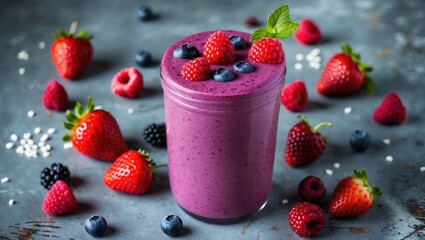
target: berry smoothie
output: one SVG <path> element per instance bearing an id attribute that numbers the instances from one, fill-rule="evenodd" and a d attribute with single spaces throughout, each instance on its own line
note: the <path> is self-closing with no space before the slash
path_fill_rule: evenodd
<path id="1" fill-rule="evenodd" d="M 251 73 L 241 73 L 233 70 L 233 64 L 225 65 L 211 65 L 211 71 L 220 67 L 233 71 L 236 77 L 233 81 L 221 82 L 212 79 L 196 82 L 185 80 L 180 73 L 183 65 L 190 60 L 173 57 L 173 51 L 183 44 L 190 44 L 196 47 L 202 55 L 203 48 L 208 38 L 214 32 L 201 32 L 182 39 L 173 44 L 165 51 L 161 64 L 162 86 L 164 90 L 165 116 L 167 132 L 167 143 L 170 185 L 174 197 L 179 206 L 191 214 L 205 220 L 230 221 L 254 214 L 266 204 L 271 188 L 279 108 L 279 94 L 284 84 L 286 67 L 284 61 L 280 64 L 266 64 L 253 62 L 248 59 L 248 51 L 250 47 L 250 34 L 236 31 L 223 31 L 228 37 L 236 35 L 242 37 L 248 44 L 247 49 L 235 50 L 235 61 L 243 60 L 254 66 L 255 71 Z"/>

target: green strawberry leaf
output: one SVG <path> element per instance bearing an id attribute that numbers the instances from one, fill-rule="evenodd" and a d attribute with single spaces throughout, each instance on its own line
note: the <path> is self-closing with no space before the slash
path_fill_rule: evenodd
<path id="1" fill-rule="evenodd" d="M 71 140 L 71 138 L 69 134 L 65 134 L 62 139 L 64 142 L 67 142 Z"/>
<path id="2" fill-rule="evenodd" d="M 365 91 L 366 94 L 369 95 L 374 95 L 376 86 L 375 85 L 374 81 L 373 80 L 369 75 L 365 75 L 365 81 L 363 87 Z"/>
<path id="3" fill-rule="evenodd" d="M 277 38 L 283 40 L 293 35 L 295 31 L 299 24 L 295 22 L 290 19 L 289 9 L 288 5 L 283 5 L 273 10 L 273 11 L 268 17 L 267 24 L 266 28 L 260 28 L 255 30 L 251 37 L 251 42 L 255 42 L 265 37 L 270 37 Z"/>

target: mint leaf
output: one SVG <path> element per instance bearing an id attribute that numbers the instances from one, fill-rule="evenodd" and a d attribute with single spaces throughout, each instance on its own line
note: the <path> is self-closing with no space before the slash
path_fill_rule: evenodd
<path id="1" fill-rule="evenodd" d="M 289 8 L 287 5 L 283 5 L 273 10 L 273 11 L 269 16 L 267 22 L 267 28 L 268 32 L 276 33 L 277 31 L 277 29 L 275 28 L 278 22 L 282 17 L 282 15 L 287 14 L 289 14 Z"/>
<path id="2" fill-rule="evenodd" d="M 282 5 L 272 11 L 272 12 L 268 17 L 267 24 L 266 28 L 260 28 L 255 30 L 251 37 L 251 41 L 254 42 L 260 40 L 261 38 L 268 37 L 278 38 L 278 39 L 282 40 L 289 37 L 293 35 L 295 31 L 299 24 L 295 22 L 290 19 L 289 9 L 288 5 Z"/>
<path id="3" fill-rule="evenodd" d="M 291 21 L 281 25 L 278 29 L 279 29 L 278 33 L 276 36 L 277 38 L 282 40 L 287 38 L 293 35 L 296 30 L 297 29 L 299 25 L 297 22 Z"/>
<path id="4" fill-rule="evenodd" d="M 269 33 L 267 28 L 257 28 L 251 36 L 251 39 L 249 39 L 253 42 L 259 41 L 262 38 L 269 34 L 271 33 Z"/>

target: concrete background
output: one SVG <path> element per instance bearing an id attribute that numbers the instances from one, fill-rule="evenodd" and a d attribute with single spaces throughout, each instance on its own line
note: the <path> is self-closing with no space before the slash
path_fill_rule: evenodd
<path id="1" fill-rule="evenodd" d="M 313 125 L 323 121 L 332 121 L 335 127 L 321 131 L 330 140 L 325 154 L 313 164 L 299 169 L 289 168 L 283 161 L 284 144 L 288 130 L 296 121 L 297 115 L 281 108 L 272 192 L 267 206 L 263 211 L 247 220 L 232 225 L 215 225 L 201 222 L 186 215 L 175 203 L 170 193 L 166 168 L 156 172 L 160 179 L 151 191 L 142 196 L 131 196 L 117 193 L 103 186 L 102 177 L 109 163 L 89 159 L 70 149 L 65 150 L 60 139 L 66 131 L 60 126 L 65 117 L 63 112 L 52 112 L 44 109 L 40 99 L 45 86 L 51 79 L 57 79 L 67 90 L 71 100 L 86 102 L 87 96 L 93 97 L 97 103 L 115 116 L 126 139 L 133 148 L 144 147 L 158 163 L 167 163 L 166 151 L 148 146 L 142 137 L 143 129 L 151 123 L 164 121 L 163 99 L 158 66 L 140 69 L 144 77 L 146 88 L 139 99 L 130 100 L 114 96 L 110 90 L 111 77 L 120 69 L 135 65 L 133 58 L 137 50 L 150 50 L 158 63 L 166 47 L 178 39 L 195 32 L 217 29 L 231 29 L 253 32 L 243 24 L 246 17 L 253 15 L 265 23 L 268 13 L 283 2 L 279 1 L 111 1 L 40 1 L 6 0 L 0 2 L 0 82 L 0 99 L 2 110 L 0 117 L 0 178 L 7 177 L 12 181 L 0 184 L 0 239 L 90 239 L 83 227 L 84 220 L 94 214 L 103 215 L 111 228 L 104 239 L 169 239 L 160 229 L 160 221 L 166 214 L 176 214 L 182 217 L 186 230 L 181 239 L 300 239 L 288 226 L 287 215 L 291 206 L 300 201 L 296 191 L 299 181 L 310 174 L 320 177 L 329 191 L 321 206 L 326 207 L 332 191 L 339 180 L 351 174 L 354 168 L 368 170 L 371 186 L 380 185 L 385 193 L 380 199 L 383 208 L 373 207 L 369 213 L 353 219 L 340 220 L 327 217 L 327 224 L 316 239 L 423 239 L 425 235 L 425 173 L 419 170 L 424 165 L 424 133 L 423 124 L 424 98 L 425 2 L 420 0 L 396 1 L 376 1 L 368 0 L 346 1 L 331 0 L 305 1 L 288 1 L 293 19 L 312 18 L 321 28 L 325 40 L 315 47 L 321 48 L 321 56 L 325 61 L 338 51 L 342 42 L 350 42 L 355 51 L 362 53 L 362 59 L 374 67 L 372 75 L 378 85 L 376 94 L 370 97 L 359 94 L 346 98 L 325 98 L 318 95 L 314 87 L 322 71 L 311 69 L 304 60 L 302 70 L 294 70 L 296 52 L 305 55 L 314 48 L 298 45 L 292 37 L 283 43 L 287 59 L 287 83 L 301 78 L 307 85 L 310 101 L 309 107 L 303 112 Z M 58 77 L 49 57 L 50 34 L 60 28 L 67 29 L 73 20 L 79 21 L 79 25 L 93 33 L 94 59 L 88 70 L 76 81 L 66 81 Z M 42 169 L 54 162 L 60 162 L 68 166 L 72 175 L 71 186 L 81 206 L 77 212 L 66 216 L 50 217 L 42 212 L 41 207 L 46 191 L 39 183 L 39 175 Z M 4 147 L 13 132 L 21 136 L 39 126 L 44 132 L 52 126 L 58 130 L 48 142 L 53 148 L 51 157 L 30 159 Z M 390 90 L 398 92 L 408 111 L 407 121 L 401 126 L 390 127 L 378 125 L 372 121 L 372 112 Z M 371 148 L 363 154 L 355 154 L 348 145 L 348 137 L 353 129 L 366 129 L 373 138 Z M 141 3 L 150 5 L 159 18 L 147 23 L 137 21 L 136 12 Z M 19 60 L 16 55 L 24 49 L 30 55 L 28 60 Z M 32 118 L 27 117 L 29 109 L 37 114 Z M 343 113 L 346 107 L 353 108 L 350 114 Z M 39 42 L 44 42 L 47 48 L 39 49 Z M 390 145 L 383 144 L 382 139 L 390 139 Z M 393 156 L 392 163 L 385 160 L 386 156 Z M 9 207 L 8 200 L 13 199 L 17 202 Z M 325 174 L 326 169 L 334 170 L 332 175 Z M 25 68 L 25 74 L 19 74 L 19 68 Z M 130 108 L 135 109 L 133 114 L 127 113 Z M 334 168 L 334 163 L 339 163 L 341 168 Z M 287 198 L 288 204 L 280 203 Z"/>

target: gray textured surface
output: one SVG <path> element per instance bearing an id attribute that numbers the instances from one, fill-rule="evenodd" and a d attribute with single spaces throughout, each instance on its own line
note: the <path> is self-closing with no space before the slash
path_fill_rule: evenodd
<path id="1" fill-rule="evenodd" d="M 397 1 L 374 1 L 368 0 L 346 1 L 331 0 L 311 1 L 288 1 L 294 20 L 309 17 L 315 20 L 321 28 L 326 40 L 318 46 L 322 51 L 322 57 L 326 60 L 337 51 L 342 42 L 349 42 L 375 70 L 371 75 L 377 83 L 377 94 L 371 98 L 361 95 L 340 99 L 324 98 L 315 93 L 314 86 L 321 72 L 307 67 L 300 71 L 294 70 L 296 52 L 307 54 L 313 47 L 299 46 L 292 38 L 284 42 L 288 66 L 287 83 L 300 78 L 307 83 L 311 104 L 304 113 L 313 124 L 326 120 L 334 122 L 334 128 L 322 130 L 330 142 L 324 155 L 315 163 L 304 168 L 294 169 L 284 165 L 282 158 L 286 136 L 290 126 L 296 122 L 296 115 L 281 109 L 272 193 L 268 204 L 259 215 L 233 225 L 214 225 L 200 222 L 183 213 L 174 203 L 169 189 L 166 169 L 157 170 L 160 181 L 149 193 L 141 196 L 129 196 L 107 189 L 102 182 L 102 177 L 109 163 L 88 159 L 71 149 L 65 150 L 60 140 L 64 130 L 60 127 L 65 114 L 44 110 L 40 100 L 44 87 L 50 79 L 57 79 L 64 85 L 73 101 L 84 101 L 91 95 L 98 104 L 115 115 L 125 138 L 131 142 L 133 147 L 145 147 L 159 164 L 167 161 L 166 151 L 152 148 L 143 141 L 141 136 L 144 127 L 153 122 L 160 122 L 164 119 L 162 93 L 158 66 L 141 69 L 144 76 L 146 89 L 140 98 L 133 100 L 124 99 L 111 94 L 109 86 L 113 74 L 125 67 L 134 66 L 133 57 L 138 49 L 149 49 L 158 61 L 167 46 L 181 37 L 200 31 L 215 29 L 232 29 L 252 32 L 242 24 L 249 14 L 264 20 L 272 9 L 283 2 L 276 1 L 145 1 L 160 15 L 157 20 L 147 23 L 138 22 L 135 13 L 140 1 L 6 1 L 0 2 L 0 82 L 0 101 L 2 106 L 0 140 L 0 178 L 9 177 L 12 181 L 0 184 L 0 239 L 89 239 L 83 228 L 83 221 L 92 214 L 104 215 L 110 226 L 110 232 L 104 239 L 168 239 L 160 230 L 160 220 L 167 214 L 173 213 L 181 216 L 187 229 L 182 239 L 299 239 L 288 226 L 287 215 L 291 205 L 299 201 L 296 191 L 298 182 L 310 173 L 322 178 L 328 190 L 323 206 L 325 206 L 337 181 L 350 174 L 353 168 L 367 168 L 371 185 L 380 185 L 383 189 L 382 208 L 374 208 L 367 214 L 357 218 L 342 220 L 328 218 L 326 226 L 316 239 L 423 239 L 425 235 L 425 173 L 419 170 L 424 164 L 423 96 L 424 83 L 425 19 L 425 2 L 421 0 Z M 95 56 L 89 70 L 78 80 L 73 82 L 59 79 L 51 63 L 48 49 L 51 43 L 50 33 L 69 24 L 76 19 L 81 25 L 97 35 L 93 41 Z M 62 162 L 70 168 L 73 177 L 71 185 L 81 206 L 75 214 L 57 217 L 47 217 L 40 209 L 46 192 L 39 184 L 39 172 L 53 162 Z M 21 136 L 39 126 L 45 131 L 51 126 L 58 129 L 49 142 L 53 147 L 52 156 L 29 159 L 3 147 L 13 132 Z M 408 119 L 403 125 L 395 127 L 379 126 L 371 120 L 373 110 L 388 91 L 398 91 L 408 111 Z M 363 154 L 353 154 L 347 142 L 351 131 L 358 128 L 367 130 L 373 138 L 372 147 Z M 18 60 L 16 55 L 25 49 L 30 57 L 28 61 Z M 33 119 L 26 116 L 27 110 L 34 110 L 36 115 Z M 46 49 L 38 49 L 38 42 L 46 42 Z M 353 110 L 351 114 L 344 114 L 344 108 L 350 106 Z M 389 146 L 381 143 L 386 137 L 392 141 Z M 325 169 L 333 169 L 334 174 L 330 176 L 325 174 Z M 20 67 L 27 69 L 24 75 L 17 74 Z M 385 162 L 387 155 L 393 156 L 394 162 Z M 9 199 L 17 200 L 13 206 L 8 205 Z M 338 169 L 332 167 L 336 161 L 342 166 Z M 282 199 L 289 199 L 288 205 L 281 204 Z M 129 108 L 135 109 L 133 114 L 126 113 Z"/>

